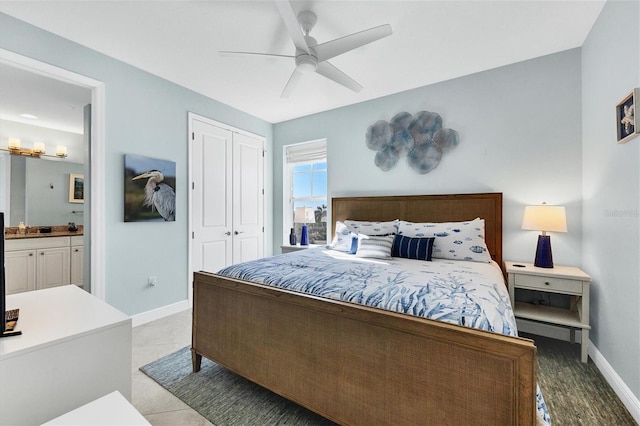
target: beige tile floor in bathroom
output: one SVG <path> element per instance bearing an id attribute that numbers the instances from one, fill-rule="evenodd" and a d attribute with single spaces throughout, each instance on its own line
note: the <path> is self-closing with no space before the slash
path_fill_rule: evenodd
<path id="1" fill-rule="evenodd" d="M 132 404 L 153 426 L 185 426 L 189 425 L 200 426 L 213 425 L 194 410 L 167 391 L 139 370 L 140 367 L 190 344 L 191 340 L 191 311 L 187 310 L 164 318 L 141 325 L 133 328 L 132 363 Z"/>

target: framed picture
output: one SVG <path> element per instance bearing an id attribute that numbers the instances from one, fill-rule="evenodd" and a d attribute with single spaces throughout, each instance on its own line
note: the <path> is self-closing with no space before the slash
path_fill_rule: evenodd
<path id="1" fill-rule="evenodd" d="M 69 174 L 69 203 L 84 203 L 84 175 L 80 174 Z"/>
<path id="2" fill-rule="evenodd" d="M 124 222 L 131 222 L 149 221 L 170 222 L 175 221 L 176 206 L 175 201 L 176 175 L 176 162 L 136 155 L 125 154 L 124 159 Z"/>
<path id="3" fill-rule="evenodd" d="M 617 132 L 617 142 L 621 144 L 627 142 L 640 134 L 640 120 L 635 112 L 635 108 L 640 97 L 640 88 L 635 88 L 632 92 L 619 102 L 616 108 Z"/>

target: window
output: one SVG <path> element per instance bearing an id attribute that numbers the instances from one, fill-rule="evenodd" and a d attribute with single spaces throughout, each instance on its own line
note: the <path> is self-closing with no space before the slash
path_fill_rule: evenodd
<path id="1" fill-rule="evenodd" d="M 294 228 L 299 241 L 301 227 L 305 224 L 309 227 L 309 243 L 326 244 L 327 238 L 327 173 L 326 140 L 292 145 L 285 147 L 286 165 L 283 193 L 289 195 L 285 201 L 285 214 L 283 220 L 284 233 L 283 238 L 288 244 L 290 228 Z M 299 222 L 295 221 L 296 209 L 298 209 Z M 300 217 L 307 217 L 303 221 Z"/>

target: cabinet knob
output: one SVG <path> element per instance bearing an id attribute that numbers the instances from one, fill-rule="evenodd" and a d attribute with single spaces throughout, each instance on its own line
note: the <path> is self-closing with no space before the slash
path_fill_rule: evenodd
<path id="1" fill-rule="evenodd" d="M 550 284 L 551 283 L 547 281 L 546 280 L 545 285 L 549 286 Z"/>
<path id="2" fill-rule="evenodd" d="M 33 253 L 29 253 L 29 256 L 33 256 Z"/>
<path id="3" fill-rule="evenodd" d="M 44 252 L 40 252 L 41 257 L 43 254 L 44 256 Z"/>
<path id="4" fill-rule="evenodd" d="M 77 252 L 80 250 L 76 249 L 73 251 Z"/>

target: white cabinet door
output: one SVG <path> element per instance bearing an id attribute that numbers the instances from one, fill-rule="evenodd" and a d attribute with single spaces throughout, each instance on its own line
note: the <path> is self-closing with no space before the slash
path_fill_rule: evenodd
<path id="1" fill-rule="evenodd" d="M 83 277 L 84 255 L 84 246 L 71 246 L 71 256 L 70 277 L 70 283 L 82 287 L 83 285 Z"/>
<path id="2" fill-rule="evenodd" d="M 263 257 L 263 242 L 264 238 L 263 217 L 263 174 L 263 141 L 244 134 L 234 133 L 233 144 L 233 217 L 234 238 L 233 243 L 233 263 L 245 262 Z"/>
<path id="3" fill-rule="evenodd" d="M 22 250 L 18 251 L 6 251 L 5 253 L 6 294 L 11 294 L 28 291 L 32 291 L 36 289 L 36 250 Z"/>
<path id="4" fill-rule="evenodd" d="M 36 288 L 41 289 L 70 284 L 70 247 L 58 247 L 56 248 L 37 249 L 37 255 L 36 266 L 37 270 L 36 277 Z"/>

